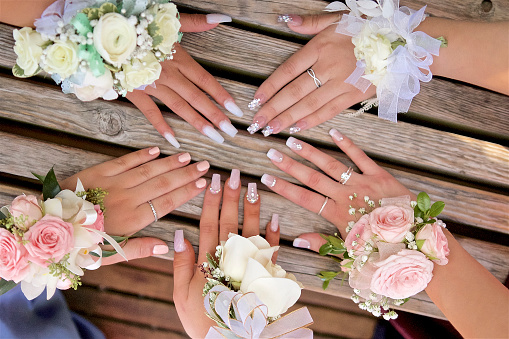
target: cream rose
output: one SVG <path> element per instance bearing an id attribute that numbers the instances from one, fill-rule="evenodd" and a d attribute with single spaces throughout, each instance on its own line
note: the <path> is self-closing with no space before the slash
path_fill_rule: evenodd
<path id="1" fill-rule="evenodd" d="M 45 63 L 43 69 L 49 73 L 56 73 L 63 79 L 64 79 L 75 73 L 79 65 L 78 50 L 78 46 L 74 42 L 67 40 L 66 42 L 58 41 L 46 49 L 46 54 Z"/>
<path id="2" fill-rule="evenodd" d="M 36 31 L 29 27 L 25 27 L 21 29 L 12 31 L 15 42 L 14 50 L 17 56 L 16 62 L 19 67 L 23 69 L 25 76 L 30 76 L 34 75 L 39 67 L 39 61 L 43 51 L 41 46 L 45 43 L 42 36 Z"/>
<path id="3" fill-rule="evenodd" d="M 420 251 L 427 255 L 433 261 L 440 265 L 446 265 L 448 262 L 447 256 L 449 255 L 449 251 L 447 238 L 443 232 L 442 227 L 437 222 L 432 225 L 428 224 L 423 227 L 415 236 L 416 241 L 423 241 Z"/>
<path id="4" fill-rule="evenodd" d="M 159 29 L 158 34 L 162 36 L 163 40 L 160 44 L 155 47 L 165 54 L 170 54 L 174 44 L 177 42 L 181 25 L 179 20 L 177 19 L 178 11 L 176 6 L 172 3 L 167 3 L 165 4 L 157 5 L 153 6 L 157 9 L 155 16 L 154 21 L 157 25 Z"/>
<path id="5" fill-rule="evenodd" d="M 371 231 L 375 234 L 382 240 L 386 242 L 393 243 L 402 242 L 413 224 L 414 218 L 414 211 L 410 206 L 404 207 L 391 205 L 377 208 L 369 214 L 369 223 L 371 227 Z"/>
<path id="6" fill-rule="evenodd" d="M 94 46 L 103 59 L 114 66 L 119 67 L 125 62 L 135 49 L 137 41 L 137 34 L 134 26 L 130 24 L 125 17 L 117 13 L 109 13 L 102 16 L 95 27 L 93 32 Z"/>
<path id="7" fill-rule="evenodd" d="M 81 85 L 74 85 L 74 94 L 82 101 L 91 101 L 101 97 L 106 100 L 112 100 L 117 99 L 118 95 L 113 89 L 113 79 L 111 73 L 108 69 L 105 69 L 105 73 L 99 77 L 95 77 L 91 72 L 87 72 L 83 81 Z"/>
<path id="8" fill-rule="evenodd" d="M 121 80 L 121 84 L 126 90 L 130 92 L 139 87 L 145 85 L 150 85 L 159 78 L 162 68 L 159 62 L 156 58 L 152 52 L 148 52 L 146 56 L 141 60 L 136 59 L 129 63 L 123 65 L 123 72 L 124 74 Z"/>

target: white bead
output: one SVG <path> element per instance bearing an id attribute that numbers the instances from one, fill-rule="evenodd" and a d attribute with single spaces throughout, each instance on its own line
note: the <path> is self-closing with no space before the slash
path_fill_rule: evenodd
<path id="1" fill-rule="evenodd" d="M 121 9 L 121 14 L 125 14 L 126 13 L 126 9 L 122 8 L 124 9 Z"/>

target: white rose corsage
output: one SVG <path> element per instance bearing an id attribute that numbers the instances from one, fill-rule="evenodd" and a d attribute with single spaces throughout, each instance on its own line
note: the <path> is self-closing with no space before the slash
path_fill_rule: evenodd
<path id="1" fill-rule="evenodd" d="M 81 284 L 80 279 L 85 270 L 94 270 L 101 266 L 102 258 L 118 253 L 128 260 L 118 242 L 126 241 L 127 237 L 116 237 L 107 235 L 104 231 L 104 209 L 103 198 L 108 193 L 100 188 L 85 190 L 79 178 L 75 192 L 61 189 L 52 168 L 46 176 L 35 175 L 43 182 L 43 201 L 32 195 L 21 195 L 15 198 L 11 204 L 0 209 L 0 296 L 21 282 L 21 289 L 28 300 L 38 297 L 46 288 L 48 300 L 52 297 L 57 287 L 62 290 L 72 288 L 76 289 Z M 99 244 L 108 244 L 114 247 L 113 251 L 102 250 Z"/>
<path id="2" fill-rule="evenodd" d="M 446 225 L 440 220 L 436 218 L 446 205 L 440 201 L 431 205 L 430 198 L 425 192 L 421 192 L 415 201 L 411 201 L 409 196 L 381 199 L 379 208 L 374 208 L 375 202 L 366 196 L 364 201 L 368 207 L 356 209 L 350 206 L 350 215 L 359 215 L 358 221 L 350 221 L 347 229 L 348 235 L 344 241 L 337 236 L 321 236 L 328 242 L 319 249 L 320 255 L 343 255 L 340 272 L 321 271 L 319 275 L 323 282 L 323 289 L 327 288 L 330 281 L 343 272 L 343 278 L 349 275 L 349 284 L 354 290 L 353 301 L 359 303 L 359 307 L 370 312 L 375 316 L 388 320 L 397 318 L 397 313 L 390 309 L 390 304 L 400 306 L 412 296 L 424 290 L 433 277 L 433 263 L 445 266 L 448 262 L 449 249 L 447 239 L 443 231 Z M 358 196 L 354 193 L 349 199 L 353 200 Z"/>
<path id="3" fill-rule="evenodd" d="M 428 82 L 433 78 L 429 67 L 433 61 L 433 55 L 438 56 L 440 47 L 446 45 L 446 40 L 442 37 L 435 39 L 420 31 L 414 32 L 415 28 L 425 19 L 425 6 L 417 11 L 404 7 L 399 7 L 399 0 L 346 0 L 346 4 L 336 1 L 328 5 L 324 11 L 346 11 L 350 14 L 343 14 L 336 29 L 337 33 L 352 36 L 352 42 L 355 46 L 354 51 L 357 61 L 355 71 L 344 81 L 353 85 L 364 93 L 372 83 L 376 88 L 377 98 L 364 101 L 361 109 L 352 115 L 359 114 L 374 106 L 378 106 L 378 116 L 396 123 L 398 113 L 407 113 L 412 100 L 420 92 L 420 81 Z"/>
<path id="4" fill-rule="evenodd" d="M 116 99 L 119 94 L 123 96 L 135 89 L 142 89 L 150 85 L 155 86 L 154 82 L 159 78 L 162 69 L 160 62 L 173 58 L 174 44 L 181 41 L 179 14 L 175 5 L 167 0 L 57 0 L 44 11 L 41 18 L 35 21 L 36 31 L 28 26 L 13 32 L 15 43 L 14 50 L 17 55 L 16 64 L 13 68 L 13 74 L 18 77 L 28 77 L 33 76 L 44 70 L 61 86 L 64 93 L 74 93 L 81 101 L 90 101 L 100 97 L 106 100 Z"/>
<path id="5" fill-rule="evenodd" d="M 209 317 L 216 322 L 218 326 L 211 327 L 206 338 L 260 338 L 312 338 L 312 331 L 306 327 L 313 323 L 312 319 L 307 308 L 303 307 L 285 316 L 280 316 L 299 300 L 302 286 L 293 275 L 288 273 L 279 266 L 272 263 L 271 259 L 273 254 L 278 250 L 278 246 L 272 247 L 264 238 L 257 236 L 245 238 L 236 234 L 230 234 L 228 240 L 216 248 L 216 252 L 214 256 L 207 254 L 208 262 L 201 264 L 200 268 L 207 278 L 207 282 L 203 290 L 205 308 Z"/>

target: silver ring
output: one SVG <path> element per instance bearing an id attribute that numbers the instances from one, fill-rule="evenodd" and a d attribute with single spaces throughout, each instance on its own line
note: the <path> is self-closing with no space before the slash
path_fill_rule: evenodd
<path id="1" fill-rule="evenodd" d="M 156 211 L 151 201 L 152 200 L 148 200 L 147 202 L 149 205 L 153 213 L 154 217 L 154 222 L 157 222 L 158 220 L 157 212 Z"/>
<path id="2" fill-rule="evenodd" d="M 322 215 L 321 214 L 323 211 L 329 199 L 329 197 L 325 197 L 325 200 L 323 204 L 318 213 L 318 215 Z"/>
<path id="3" fill-rule="evenodd" d="M 308 68 L 310 69 L 307 69 L 307 73 L 312 77 L 314 82 L 318 89 L 319 88 L 322 86 L 322 82 L 316 77 L 315 73 L 312 68 Z"/>
<path id="4" fill-rule="evenodd" d="M 342 173 L 340 179 L 340 184 L 345 185 L 347 181 L 348 181 L 351 176 L 353 172 L 353 171 L 352 167 L 349 167 L 346 172 Z"/>

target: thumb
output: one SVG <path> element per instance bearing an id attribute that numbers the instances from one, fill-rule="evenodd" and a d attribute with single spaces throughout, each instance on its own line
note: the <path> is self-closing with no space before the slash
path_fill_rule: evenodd
<path id="1" fill-rule="evenodd" d="M 190 242 L 184 239 L 183 230 L 176 230 L 174 238 L 174 259 L 173 263 L 174 273 L 174 300 L 175 297 L 187 299 L 190 283 L 194 275 L 195 267 L 195 252 Z"/>
<path id="2" fill-rule="evenodd" d="M 231 17 L 225 15 L 219 14 L 209 14 L 205 15 L 199 14 L 187 14 L 184 13 L 180 14 L 181 32 L 200 32 L 209 30 L 215 27 L 220 23 L 232 21 Z"/>
<path id="3" fill-rule="evenodd" d="M 309 249 L 313 251 L 318 252 L 321 246 L 325 244 L 327 241 L 321 237 L 319 233 L 306 233 L 305 234 L 301 234 L 298 238 L 294 239 L 293 244 L 294 247 L 301 248 Z"/>
<path id="4" fill-rule="evenodd" d="M 292 15 L 288 15 L 288 20 L 287 24 L 290 29 L 298 33 L 305 34 L 317 34 L 332 24 L 338 22 L 341 16 L 337 13 L 333 13 L 331 14 L 314 15 L 304 16 Z"/>
<path id="5" fill-rule="evenodd" d="M 137 238 L 129 239 L 123 249 L 125 253 L 128 260 L 142 258 L 151 256 L 155 254 L 164 254 L 169 251 L 168 247 L 165 242 L 156 238 L 152 238 L 146 237 L 144 238 Z M 118 253 L 114 255 L 102 259 L 102 265 L 109 265 L 126 260 Z"/>

